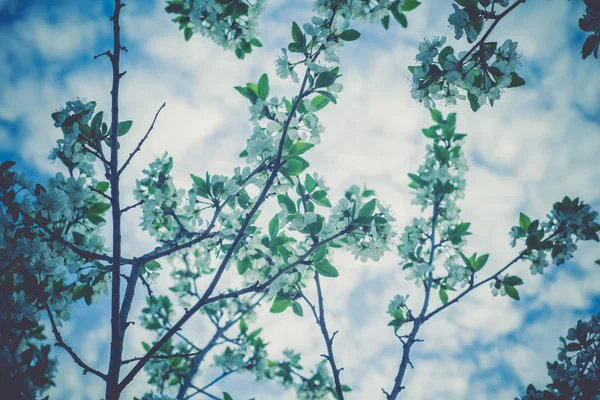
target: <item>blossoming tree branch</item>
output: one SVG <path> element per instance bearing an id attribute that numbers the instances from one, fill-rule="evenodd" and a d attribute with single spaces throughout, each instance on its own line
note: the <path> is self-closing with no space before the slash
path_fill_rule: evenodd
<path id="1" fill-rule="evenodd" d="M 311 22 L 291 24 L 291 40 L 276 61 L 277 76 L 297 83 L 297 91 L 290 98 L 272 95 L 268 74 L 235 89 L 248 100 L 252 131 L 239 154 L 244 163 L 227 176 L 192 170 L 187 189 L 177 188 L 171 175 L 174 160 L 166 154 L 154 160 L 136 181 L 133 204 L 122 204 L 122 191 L 129 188 L 120 178 L 153 132 L 165 104 L 161 105 L 143 135 L 132 129 L 134 123 L 119 116 L 120 81 L 127 78 L 119 62 L 126 48 L 121 41 L 121 15 L 126 4 L 115 0 L 112 16 L 113 47 L 94 57 L 108 62 L 112 70 L 111 112 L 97 111 L 95 102 L 75 98 L 51 115 L 61 134 L 49 157 L 65 167 L 43 185 L 16 171 L 13 160 L 0 163 L 0 242 L 2 343 L 0 349 L 2 380 L 10 389 L 9 397 L 29 399 L 53 385 L 56 366 L 43 332 L 42 315 L 47 320 L 55 345 L 63 349 L 82 370 L 105 382 L 105 400 L 119 399 L 127 386 L 144 370 L 150 387 L 138 396 L 144 399 L 233 399 L 229 393 L 215 394 L 213 386 L 240 372 L 251 372 L 258 379 L 275 381 L 304 399 L 344 398 L 351 387 L 335 357 L 335 336 L 344 334 L 327 323 L 322 279 L 344 279 L 334 264 L 336 251 L 349 251 L 356 259 L 377 261 L 395 245 L 391 207 L 376 199 L 374 191 L 353 186 L 333 203 L 322 175 L 312 171 L 305 155 L 319 143 L 324 130 L 318 116 L 321 109 L 336 103 L 343 88 L 338 49 L 362 35 L 350 25 L 356 21 L 381 23 L 388 30 L 392 18 L 406 29 L 408 14 L 421 4 L 414 0 L 316 0 Z M 551 262 L 558 266 L 573 257 L 578 241 L 598 240 L 597 213 L 577 197 L 558 201 L 545 219 L 532 219 L 522 213 L 510 233 L 512 247 L 521 246 L 510 261 L 462 252 L 471 224 L 462 220 L 459 202 L 465 195 L 467 163 L 463 150 L 466 134 L 456 133 L 456 113 L 445 116 L 435 108 L 436 103 L 454 104 L 467 97 L 474 111 L 498 100 L 504 90 L 526 84 L 516 71 L 521 63 L 516 42 L 508 39 L 501 45 L 486 40 L 493 29 L 526 1 L 522 0 L 455 0 L 449 20 L 457 39 L 465 38 L 470 48 L 456 54 L 442 36 L 426 39 L 418 46 L 417 65 L 408 67 L 413 77 L 412 96 L 430 109 L 433 125 L 422 130 L 429 143 L 422 165 L 410 177 L 415 200 L 423 212 L 401 233 L 398 248 L 402 268 L 398 279 L 410 279 L 423 294 L 422 302 L 409 302 L 407 293 L 398 293 L 388 305 L 390 331 L 399 341 L 398 369 L 382 392 L 386 399 L 397 399 L 406 387 L 405 376 L 420 329 L 426 322 L 482 286 L 519 301 L 518 287 L 525 280 L 509 272 L 518 261 L 530 262 L 532 274 L 542 274 Z M 262 45 L 258 38 L 258 18 L 265 6 L 265 0 L 170 0 L 166 6 L 188 41 L 197 32 L 243 58 Z M 82 300 L 91 307 L 101 294 L 111 296 L 111 338 L 106 372 L 84 360 L 60 332 L 74 303 Z M 280 356 L 270 355 L 255 313 L 263 305 L 273 313 L 291 312 L 314 319 L 323 338 L 322 362 L 305 370 L 299 353 L 290 348 Z M 139 212 L 141 228 L 156 239 L 156 247 L 146 254 L 124 254 L 122 214 Z M 598 346 L 596 318 L 567 334 L 569 341 L 553 370 L 572 375 L 570 352 Z M 123 347 L 134 318 L 130 315 L 135 296 L 147 297 L 141 318 L 143 328 L 151 331 L 156 339 L 131 351 Z M 586 0 L 586 10 L 579 27 L 592 34 L 583 45 L 583 59 L 598 52 L 598 2 Z M 584 373 L 575 380 L 562 379 L 555 371 L 556 383 L 543 393 L 531 386 L 524 396 L 586 392 L 574 382 L 592 379 Z M 181 328 L 194 317 L 214 331 L 204 338 L 186 336 Z M 155 295 L 152 282 L 167 272 L 175 282 L 170 295 Z M 138 144 L 132 149 L 120 149 L 121 136 L 139 134 Z M 215 378 L 206 379 L 200 368 L 210 361 L 222 372 Z M 239 275 L 239 286 L 225 287 L 224 276 Z M 278 206 L 278 213 L 265 212 L 268 203 Z M 314 286 L 317 298 L 311 298 L 307 286 Z"/>

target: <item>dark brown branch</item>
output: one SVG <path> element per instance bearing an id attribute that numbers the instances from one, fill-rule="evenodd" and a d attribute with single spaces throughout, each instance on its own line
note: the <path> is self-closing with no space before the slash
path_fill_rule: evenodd
<path id="1" fill-rule="evenodd" d="M 113 26 L 113 52 L 110 58 L 112 69 L 111 110 L 110 155 L 110 179 L 112 215 L 112 244 L 113 248 L 111 296 L 111 334 L 109 364 L 105 400 L 117 400 L 122 390 L 118 385 L 122 358 L 124 334 L 123 317 L 128 311 L 121 314 L 120 305 L 120 283 L 119 276 L 121 269 L 121 247 L 122 243 L 121 230 L 120 183 L 119 179 L 118 140 L 119 108 L 119 87 L 122 76 L 120 70 L 120 59 L 121 45 L 119 16 L 123 5 L 120 0 L 114 0 L 114 12 L 111 18 Z M 136 279 L 132 276 L 127 286 L 132 293 L 135 289 Z M 139 264 L 134 263 L 132 269 L 139 268 Z"/>
<path id="2" fill-rule="evenodd" d="M 209 396 L 209 397 L 213 395 L 207 394 L 206 389 L 217 383 L 229 375 L 234 373 L 238 371 L 238 369 L 235 369 L 231 370 L 222 372 L 222 374 L 214 379 L 203 387 L 199 388 L 193 385 L 190 386 L 197 391 L 184 398 L 187 400 L 200 393 L 207 395 Z"/>
<path id="3" fill-rule="evenodd" d="M 121 213 L 127 212 L 128 211 L 144 203 L 142 202 L 144 201 L 140 201 L 132 205 L 128 206 L 121 210 Z"/>
<path id="4" fill-rule="evenodd" d="M 338 369 L 335 361 L 333 349 L 333 341 L 337 331 L 331 336 L 329 336 L 325 319 L 324 302 L 319 275 L 315 270 L 314 278 L 317 290 L 319 314 L 318 322 L 327 350 L 327 356 L 325 356 L 330 365 L 334 380 L 338 400 L 343 400 L 344 396 L 340 380 L 340 371 L 343 369 Z"/>
<path id="5" fill-rule="evenodd" d="M 487 38 L 495 28 L 498 23 L 509 13 L 513 10 L 519 5 L 525 2 L 527 0 L 517 0 L 517 1 L 500 14 L 492 18 L 494 21 L 485 33 L 477 43 L 459 60 L 458 65 L 462 65 L 469 56 L 478 48 L 484 44 Z"/>
<path id="6" fill-rule="evenodd" d="M 98 152 L 84 145 L 82 148 L 84 152 L 87 152 L 91 154 L 102 161 L 102 162 L 105 166 L 109 166 L 110 164 L 108 160 L 106 160 L 106 158 Z"/>
<path id="7" fill-rule="evenodd" d="M 433 273 L 429 272 L 425 285 L 425 296 L 422 308 L 418 316 L 414 321 L 413 326 L 406 342 L 403 342 L 403 350 L 401 362 L 396 376 L 394 381 L 394 385 L 392 390 L 387 397 L 387 400 L 395 400 L 400 392 L 404 389 L 402 383 L 408 365 L 412 365 L 410 361 L 410 352 L 412 347 L 417 340 L 417 335 L 421 326 L 425 322 L 425 317 L 429 304 L 431 288 L 433 280 Z M 429 235 L 430 247 L 430 252 L 428 264 L 432 267 L 436 248 L 435 237 L 440 200 L 436 200 L 433 205 L 431 234 Z"/>
<path id="8" fill-rule="evenodd" d="M 201 353 L 202 352 L 194 352 L 190 353 L 179 353 L 167 355 L 156 355 L 151 358 L 153 359 L 162 359 L 181 358 L 185 358 L 194 357 Z M 141 360 L 141 357 L 136 357 L 128 359 L 122 361 L 122 365 Z"/>
<path id="9" fill-rule="evenodd" d="M 92 252 L 82 249 L 78 247 L 74 244 L 68 241 L 61 236 L 51 230 L 49 226 L 44 223 L 36 218 L 28 214 L 19 207 L 18 211 L 22 215 L 25 220 L 30 223 L 34 223 L 46 233 L 50 236 L 45 240 L 54 241 L 68 248 L 76 254 L 85 259 L 90 260 L 100 260 L 108 262 L 112 262 L 112 258 L 106 255 Z"/>
<path id="10" fill-rule="evenodd" d="M 469 293 L 475 289 L 495 279 L 506 270 L 523 257 L 525 250 L 516 257 L 505 266 L 497 272 L 484 280 L 476 284 L 471 286 L 458 295 L 454 298 L 443 305 L 432 311 L 424 317 L 424 321 L 426 321 L 438 313 L 449 307 L 451 305 L 457 302 Z"/>
<path id="11" fill-rule="evenodd" d="M 51 325 L 54 334 L 56 342 L 55 346 L 61 347 L 67 351 L 67 352 L 72 358 L 76 364 L 80 366 L 83 370 L 84 375 L 89 372 L 105 380 L 107 379 L 106 375 L 95 369 L 88 366 L 75 352 L 72 348 L 65 343 L 58 329 L 53 316 L 50 308 L 47 302 L 44 303 Z"/>
<path id="12" fill-rule="evenodd" d="M 107 195 L 103 192 L 91 186 L 89 186 L 90 190 L 102 196 L 109 201 L 111 201 L 111 200 L 110 196 Z"/>
<path id="13" fill-rule="evenodd" d="M 112 52 L 111 54 L 110 50 L 108 50 L 104 52 L 94 56 L 94 57 L 92 58 L 97 59 L 102 56 L 107 56 L 112 62 Z"/>
<path id="14" fill-rule="evenodd" d="M 144 136 L 140 141 L 134 150 L 129 156 L 118 172 L 119 175 L 123 172 L 133 158 L 136 153 L 140 151 L 143 144 L 153 129 L 158 116 L 161 111 L 166 105 L 166 103 L 163 103 L 162 105 L 156 113 L 152 122 L 148 130 Z"/>

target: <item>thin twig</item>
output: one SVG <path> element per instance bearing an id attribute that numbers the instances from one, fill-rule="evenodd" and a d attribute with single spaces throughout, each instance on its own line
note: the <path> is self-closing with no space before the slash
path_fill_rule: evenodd
<path id="1" fill-rule="evenodd" d="M 131 152 L 129 156 L 125 162 L 121 167 L 118 172 L 119 175 L 123 172 L 130 162 L 136 153 L 140 151 L 143 144 L 153 129 L 158 116 L 161 111 L 166 105 L 166 103 L 163 103 L 156 113 L 150 127 L 144 136 L 140 141 L 136 147 L 133 152 Z"/>
<path id="2" fill-rule="evenodd" d="M 105 380 L 107 379 L 106 375 L 95 369 L 88 366 L 75 352 L 72 348 L 65 343 L 58 329 L 53 316 L 50 308 L 47 302 L 44 303 L 51 325 L 54 334 L 56 342 L 56 346 L 64 348 L 74 361 L 78 365 L 83 369 L 84 376 L 88 372 L 89 372 Z"/>
<path id="3" fill-rule="evenodd" d="M 144 201 L 140 201 L 132 205 L 128 206 L 121 210 L 121 213 L 127 212 L 128 211 L 144 203 L 142 202 Z"/>
<path id="4" fill-rule="evenodd" d="M 340 380 L 340 371 L 343 369 L 338 369 L 336 363 L 333 350 L 333 341 L 337 331 L 331 336 L 329 336 L 325 319 L 324 303 L 320 280 L 318 272 L 315 271 L 314 278 L 317 290 L 319 314 L 318 323 L 320 327 L 322 335 L 326 345 L 327 351 L 327 356 L 325 356 L 329 363 L 333 376 L 338 400 L 343 400 L 344 396 Z"/>

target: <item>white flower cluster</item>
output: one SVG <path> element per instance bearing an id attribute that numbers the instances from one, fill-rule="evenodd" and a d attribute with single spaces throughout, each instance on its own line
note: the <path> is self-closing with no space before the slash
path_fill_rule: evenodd
<path id="1" fill-rule="evenodd" d="M 377 0 L 373 1 L 353 0 L 315 0 L 315 9 L 319 15 L 326 16 L 334 9 L 338 13 L 346 18 L 368 23 L 379 23 L 385 16 L 389 15 L 390 9 L 394 2 L 389 0 Z M 402 6 L 403 1 L 401 0 L 397 6 L 398 7 Z"/>
<path id="2" fill-rule="evenodd" d="M 250 107 L 251 117 L 251 121 L 254 126 L 254 130 L 251 136 L 247 141 L 247 145 L 246 150 L 247 154 L 246 159 L 249 164 L 256 166 L 261 165 L 270 161 L 276 156 L 280 141 L 284 123 L 288 119 L 288 115 L 285 108 L 288 101 L 284 98 L 280 101 L 275 97 L 268 101 L 263 101 L 259 98 L 255 104 Z M 304 99 L 303 104 L 305 111 L 300 117 L 291 117 L 288 127 L 287 134 L 290 139 L 294 141 L 302 141 L 317 145 L 320 141 L 320 134 L 325 130 L 317 117 L 309 99 Z M 266 107 L 275 118 L 265 121 L 263 117 L 262 113 Z M 286 151 L 283 155 L 288 155 Z"/>
<path id="3" fill-rule="evenodd" d="M 490 284 L 491 291 L 493 296 L 495 297 L 499 294 L 503 297 L 507 295 L 505 288 L 505 285 L 500 284 L 497 282 L 502 282 L 508 275 L 509 274 L 505 274 L 502 278 L 498 278 L 498 280 L 493 280 Z"/>
<path id="4" fill-rule="evenodd" d="M 333 244 L 344 245 L 356 259 L 360 259 L 362 263 L 369 260 L 378 261 L 390 248 L 397 233 L 393 229 L 392 223 L 396 221 L 389 206 L 382 203 L 378 200 L 373 199 L 374 207 L 372 216 L 367 217 L 371 221 L 360 222 L 360 226 L 350 232 L 347 238 L 335 240 Z M 367 203 L 358 186 L 353 185 L 332 209 L 330 217 L 322 232 L 327 236 L 335 234 L 360 221 L 358 214 L 359 210 Z"/>
<path id="5" fill-rule="evenodd" d="M 330 12 L 326 20 L 316 16 L 311 19 L 311 23 L 307 23 L 302 26 L 305 35 L 309 37 L 310 49 L 309 47 L 310 56 L 299 62 L 291 62 L 286 49 L 282 47 L 282 55 L 278 57 L 275 63 L 276 67 L 276 74 L 283 79 L 291 78 L 292 82 L 299 83 L 299 77 L 295 69 L 298 65 L 305 65 L 315 75 L 331 71 L 339 65 L 340 60 L 337 54 L 339 48 L 343 46 L 344 40 L 339 39 L 340 35 L 349 28 L 349 19 L 341 14 L 334 16 Z M 325 91 L 337 99 L 338 93 L 342 91 L 343 87 L 340 83 L 335 83 L 326 87 L 319 89 Z"/>
<path id="6" fill-rule="evenodd" d="M 87 102 L 81 99 L 74 99 L 66 103 L 64 107 L 52 114 L 52 116 L 55 121 L 55 127 L 60 127 L 65 137 L 57 140 L 57 146 L 52 149 L 49 155 L 49 159 L 54 161 L 58 158 L 67 163 L 68 168 L 72 167 L 69 163 L 76 165 L 83 163 L 88 164 L 79 168 L 84 172 L 92 168 L 90 162 L 95 161 L 96 157 L 89 153 L 83 152 L 83 144 L 85 141 L 81 140 L 80 124 L 86 124 L 90 121 L 96 105 L 95 101 Z"/>
<path id="7" fill-rule="evenodd" d="M 400 295 L 395 295 L 393 299 L 390 302 L 388 306 L 387 313 L 393 317 L 395 313 L 398 309 L 402 309 L 406 306 L 406 302 L 409 296 L 409 295 L 404 296 Z"/>
<path id="8" fill-rule="evenodd" d="M 169 174 L 172 167 L 172 160 L 166 153 L 161 157 L 156 159 L 149 165 L 149 169 L 145 169 L 141 172 L 146 175 L 145 179 L 136 181 L 136 187 L 134 194 L 135 200 L 142 203 L 142 220 L 140 225 L 143 229 L 148 231 L 152 236 L 156 236 L 158 240 L 172 240 L 180 232 L 180 228 L 174 215 L 178 215 L 178 208 L 183 202 L 184 190 L 179 190 L 175 188 L 172 177 Z"/>
<path id="9" fill-rule="evenodd" d="M 413 191 L 412 203 L 420 206 L 422 211 L 429 209 L 436 215 L 429 218 L 414 218 L 411 225 L 407 226 L 402 234 L 398 248 L 402 261 L 403 269 L 407 269 L 406 280 L 415 280 L 416 286 L 421 286 L 429 274 L 435 272 L 435 266 L 443 260 L 445 272 L 440 278 L 446 286 L 451 287 L 458 285 L 465 286 L 468 282 L 472 273 L 464 264 L 459 256 L 461 249 L 465 245 L 468 225 L 462 222 L 457 202 L 463 198 L 466 185 L 465 175 L 469 168 L 463 150 L 463 134 L 455 134 L 455 114 L 450 114 L 447 120 L 443 120 L 440 111 L 432 110 L 432 118 L 439 124 L 423 130 L 426 137 L 433 138 L 433 144 L 426 146 L 425 160 L 418 170 L 417 174 L 408 174 L 412 181 L 410 185 Z M 431 243 L 432 231 L 435 231 L 435 244 Z M 435 229 L 431 226 L 435 219 Z M 432 254 L 432 247 L 437 250 Z"/>
<path id="10" fill-rule="evenodd" d="M 459 210 L 456 204 L 458 200 L 464 199 L 466 185 L 465 174 L 469 169 L 467 161 L 462 148 L 464 141 L 453 141 L 452 147 L 456 151 L 450 151 L 451 147 L 447 147 L 449 157 L 448 162 L 441 163 L 436 154 L 434 147 L 439 145 L 435 144 L 426 146 L 426 154 L 424 162 L 419 168 L 417 173 L 420 180 L 418 188 L 414 192 L 414 196 L 411 203 L 420 206 L 422 210 L 433 205 L 439 198 L 437 191 L 437 187 L 453 187 L 450 193 L 444 193 L 441 206 L 444 210 L 444 220 L 451 222 L 455 222 L 459 214 Z"/>
<path id="11" fill-rule="evenodd" d="M 477 108 L 483 105 L 489 100 L 490 104 L 499 99 L 504 89 L 508 88 L 512 84 L 522 84 L 513 81 L 513 76 L 520 63 L 520 57 L 516 50 L 518 43 L 508 39 L 500 46 L 491 45 L 483 47 L 488 61 L 482 61 L 478 51 L 473 54 L 462 52 L 455 56 L 452 47 L 441 48 L 445 44 L 446 37 L 435 37 L 431 39 L 424 39 L 419 45 L 419 53 L 415 58 L 421 65 L 412 67 L 413 85 L 411 92 L 412 97 L 423 104 L 428 108 L 434 108 L 436 101 L 442 101 L 449 105 L 453 105 L 466 98 L 461 91 L 469 93 L 477 104 Z M 458 36 L 466 29 L 467 35 L 473 35 L 472 27 L 466 27 L 458 21 L 457 17 L 451 18 L 451 22 L 456 22 L 455 28 Z"/>
<path id="12" fill-rule="evenodd" d="M 509 233 L 511 240 L 511 246 L 515 248 L 517 240 L 524 239 L 529 236 L 548 235 L 546 240 L 551 242 L 551 247 L 536 248 L 534 243 L 523 257 L 531 262 L 530 270 L 532 274 L 543 274 L 549 263 L 547 257 L 550 252 L 553 264 L 560 265 L 571 259 L 577 249 L 577 242 L 584 240 L 598 240 L 597 232 L 600 231 L 600 226 L 596 221 L 599 214 L 589 205 L 579 201 L 579 199 L 572 200 L 567 197 L 561 202 L 555 203 L 553 209 L 547 216 L 547 220 L 541 223 L 541 230 L 537 232 L 526 232 L 527 226 L 513 226 Z"/>
<path id="13" fill-rule="evenodd" d="M 235 18 L 228 8 L 231 8 L 231 4 L 225 4 L 221 1 L 211 0 L 196 1 L 190 0 L 185 0 L 185 7 L 192 10 L 189 14 L 190 22 L 188 25 L 193 31 L 209 38 L 217 44 L 228 50 L 234 50 L 251 42 L 258 35 L 258 18 L 264 10 L 266 4 L 266 0 L 256 0 L 254 4 L 240 2 L 239 6 L 234 8 L 244 8 L 245 12 Z"/>

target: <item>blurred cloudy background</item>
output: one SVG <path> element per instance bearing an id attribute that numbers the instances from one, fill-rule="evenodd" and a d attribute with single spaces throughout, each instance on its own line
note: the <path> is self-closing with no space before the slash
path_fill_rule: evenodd
<path id="1" fill-rule="evenodd" d="M 600 76 L 596 59 L 581 60 L 580 51 L 584 38 L 576 26 L 583 7 L 582 1 L 528 1 L 500 23 L 490 39 L 518 41 L 523 65 L 520 71 L 528 85 L 508 91 L 492 110 L 488 105 L 475 114 L 463 103 L 451 110 L 458 113 L 458 131 L 468 133 L 466 151 L 470 164 L 463 218 L 472 223 L 467 251 L 492 254 L 484 272 L 493 273 L 516 255 L 507 234 L 521 210 L 534 218 L 542 218 L 563 195 L 579 196 L 596 209 L 600 208 Z M 149 140 L 124 176 L 124 184 L 132 187 L 142 168 L 166 150 L 174 157 L 176 184 L 189 188 L 189 173 L 230 173 L 240 162 L 238 155 L 250 133 L 246 100 L 232 89 L 267 72 L 271 79 L 271 94 L 292 97 L 297 87 L 276 77 L 274 62 L 281 48 L 289 43 L 291 21 L 307 22 L 312 14 L 312 1 L 270 0 L 261 22 L 261 41 L 265 45 L 242 61 L 198 35 L 187 44 L 164 10 L 165 1 L 130 1 L 122 13 L 123 44 L 130 50 L 122 58 L 121 117 L 135 122 L 121 146 L 128 151 L 144 133 L 161 103 L 167 103 Z M 413 348 L 414 369 L 407 374 L 405 399 L 513 399 L 528 383 L 547 384 L 546 361 L 555 359 L 559 337 L 580 318 L 586 319 L 600 308 L 600 267 L 593 262 L 600 257 L 600 246 L 581 245 L 574 261 L 560 267 L 550 267 L 545 276 L 531 276 L 525 263 L 513 267 L 525 279 L 520 302 L 494 296 L 484 287 L 423 326 L 420 343 Z M 306 156 L 314 170 L 324 175 L 336 200 L 350 184 L 366 184 L 394 209 L 400 230 L 420 211 L 410 204 L 407 173 L 417 170 L 426 142 L 419 129 L 430 125 L 429 112 L 410 98 L 408 65 L 412 65 L 418 42 L 427 35 L 445 35 L 454 43 L 447 19 L 452 10 L 450 1 L 428 1 L 409 15 L 409 29 L 403 29 L 393 21 L 388 32 L 379 25 L 358 25 L 362 38 L 342 48 L 341 82 L 345 87 L 338 104 L 319 113 L 326 128 L 321 144 Z M 77 96 L 97 101 L 97 110 L 109 110 L 111 73 L 107 58 L 92 59 L 111 46 L 111 1 L 32 1 L 1 0 L 0 11 L 0 160 L 15 159 L 21 169 L 42 181 L 60 169 L 47 160 L 49 149 L 60 135 L 49 115 L 66 101 Z M 344 253 L 335 259 L 341 278 L 323 279 L 329 329 L 340 331 L 335 340 L 336 360 L 344 369 L 341 380 L 354 388 L 348 399 L 383 399 L 381 388 L 390 389 L 400 360 L 401 345 L 387 326 L 386 306 L 393 295 L 410 293 L 412 301 L 419 299 L 419 291 L 406 281 L 394 253 L 380 261 L 363 264 Z M 92 366 L 106 370 L 109 330 L 108 298 L 90 307 L 77 303 L 71 321 L 63 326 L 65 340 Z M 258 320 L 275 356 L 288 346 L 302 352 L 307 366 L 318 362 L 324 347 L 317 325 L 308 315 L 301 319 L 290 312 L 273 315 L 262 309 Z M 50 392 L 50 399 L 98 399 L 104 395 L 100 379 L 82 374 L 61 348 L 55 351 L 59 359 L 58 386 Z M 235 398 L 292 399 L 296 396 L 269 384 L 256 384 L 249 374 L 227 378 L 214 394 L 227 389 Z M 127 256 L 153 247 L 152 239 L 137 229 L 138 215 L 128 212 L 124 235 Z M 128 330 L 126 356 L 141 355 L 140 340 L 152 340 L 137 324 Z M 128 399 L 146 392 L 145 378 L 140 374 L 123 397 Z M 191 325 L 185 333 L 203 344 L 203 327 Z M 157 293 L 166 293 L 169 282 L 166 272 L 154 286 Z M 141 297 L 131 315 L 137 318 L 142 305 Z M 125 191 L 125 205 L 132 201 L 132 193 Z M 464 41 L 453 48 L 467 50 Z"/>

